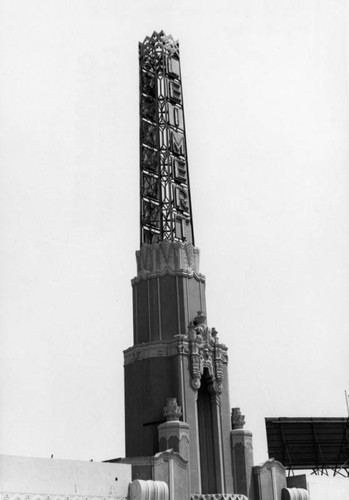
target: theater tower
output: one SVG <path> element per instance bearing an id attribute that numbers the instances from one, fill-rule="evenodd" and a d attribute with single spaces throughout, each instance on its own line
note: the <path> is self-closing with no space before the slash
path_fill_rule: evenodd
<path id="1" fill-rule="evenodd" d="M 236 492 L 231 426 L 227 367 L 228 359 L 226 346 L 219 341 L 216 330 L 206 325 L 205 277 L 199 271 L 199 250 L 194 244 L 193 220 L 191 202 L 179 46 L 178 42 L 161 32 L 152 35 L 139 44 L 140 84 L 140 249 L 136 252 L 137 276 L 132 280 L 133 294 L 134 333 L 133 346 L 125 351 L 125 383 L 126 457 L 153 456 L 157 453 L 171 448 L 189 462 L 191 492 L 199 493 Z M 171 421 L 177 422 L 175 431 L 169 430 Z"/>

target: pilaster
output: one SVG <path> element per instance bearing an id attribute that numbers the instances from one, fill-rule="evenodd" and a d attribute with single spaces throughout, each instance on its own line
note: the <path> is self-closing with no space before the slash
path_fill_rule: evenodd
<path id="1" fill-rule="evenodd" d="M 232 423 L 231 440 L 231 444 L 233 463 L 233 470 L 235 489 L 236 492 L 246 495 L 252 500 L 253 488 L 252 478 L 253 456 L 252 432 L 243 429 L 245 418 L 241 413 L 239 408 L 233 408 L 231 418 Z"/>
<path id="2" fill-rule="evenodd" d="M 182 415 L 181 407 L 178 406 L 176 398 L 167 398 L 167 404 L 164 409 L 164 416 L 166 417 L 167 421 L 158 426 L 159 442 L 159 451 L 162 452 L 171 449 L 180 454 L 185 460 L 189 461 L 190 457 L 189 446 L 189 425 L 185 422 L 178 420 Z"/>

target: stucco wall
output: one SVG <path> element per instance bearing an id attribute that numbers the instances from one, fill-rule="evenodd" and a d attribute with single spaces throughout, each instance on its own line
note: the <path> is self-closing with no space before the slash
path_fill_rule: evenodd
<path id="1" fill-rule="evenodd" d="M 8 500 L 14 498 L 13 493 L 28 494 L 44 495 L 45 500 L 49 495 L 71 497 L 75 498 L 80 496 L 105 497 L 116 499 L 122 499 L 127 497 L 129 484 L 131 480 L 131 466 L 127 464 L 117 464 L 68 460 L 9 456 L 0 456 L 0 491 L 4 499 L 8 493 Z"/>

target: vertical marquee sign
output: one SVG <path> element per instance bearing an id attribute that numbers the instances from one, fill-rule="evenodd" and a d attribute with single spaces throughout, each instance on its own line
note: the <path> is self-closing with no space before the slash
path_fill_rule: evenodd
<path id="1" fill-rule="evenodd" d="M 182 90 L 178 41 L 174 41 L 172 36 L 166 36 L 162 31 L 145 38 L 144 42 L 139 44 L 140 86 L 140 178 L 141 243 L 156 243 L 164 240 L 175 241 L 186 241 L 194 245 L 185 131 Z"/>

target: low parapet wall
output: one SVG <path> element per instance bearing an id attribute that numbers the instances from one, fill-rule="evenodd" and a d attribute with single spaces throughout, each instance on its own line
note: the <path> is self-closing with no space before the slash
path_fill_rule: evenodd
<path id="1" fill-rule="evenodd" d="M 117 464 L 69 460 L 21 457 L 2 455 L 0 459 L 0 500 L 87 500 L 123 500 L 127 499 L 129 486 L 131 479 L 131 466 L 127 464 Z"/>

